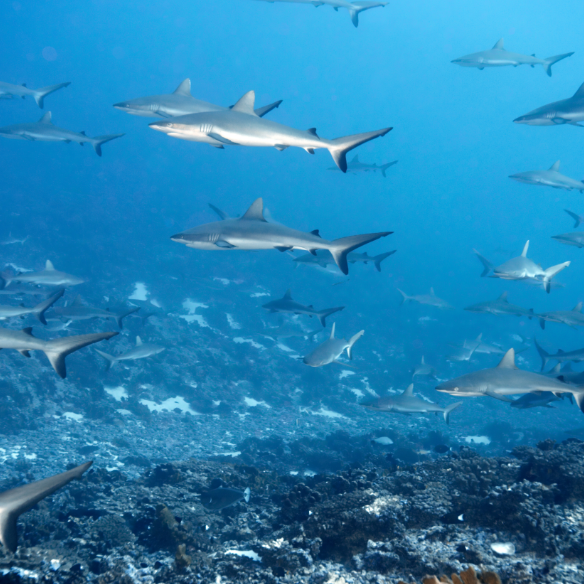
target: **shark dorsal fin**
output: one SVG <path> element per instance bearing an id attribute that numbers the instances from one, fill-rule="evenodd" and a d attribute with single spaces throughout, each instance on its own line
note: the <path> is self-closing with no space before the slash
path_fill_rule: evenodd
<path id="1" fill-rule="evenodd" d="M 410 384 L 404 391 L 401 396 L 410 397 L 413 395 L 413 389 L 414 385 L 412 384 Z"/>
<path id="2" fill-rule="evenodd" d="M 138 336 L 136 336 L 136 346 L 138 347 L 142 345 L 143 343 L 140 337 Z"/>
<path id="3" fill-rule="evenodd" d="M 32 333 L 33 327 L 25 327 L 27 328 L 23 328 L 22 331 L 24 333 L 27 335 L 32 336 Z"/>
<path id="4" fill-rule="evenodd" d="M 434 287 L 430 288 L 430 294 L 431 296 L 435 296 L 435 293 L 433 288 Z"/>
<path id="5" fill-rule="evenodd" d="M 559 374 L 561 370 L 561 363 L 559 363 L 552 369 L 551 373 L 555 374 Z"/>
<path id="6" fill-rule="evenodd" d="M 318 139 L 318 136 L 316 128 L 313 127 L 308 129 L 307 132 L 313 136 L 317 137 Z"/>
<path id="7" fill-rule="evenodd" d="M 505 50 L 504 47 L 504 39 L 502 38 L 497 41 L 497 42 L 493 47 L 493 49 Z"/>
<path id="8" fill-rule="evenodd" d="M 571 310 L 574 312 L 581 313 L 582 311 L 583 304 L 584 303 L 580 302 Z"/>
<path id="9" fill-rule="evenodd" d="M 504 302 L 508 302 L 507 296 L 508 298 L 508 292 L 506 291 L 502 293 L 498 299 L 500 301 Z"/>
<path id="10" fill-rule="evenodd" d="M 253 220 L 266 222 L 266 221 L 263 215 L 263 198 L 257 198 L 248 209 L 244 215 L 239 220 Z"/>
<path id="11" fill-rule="evenodd" d="M 55 269 L 51 261 L 47 259 L 45 269 L 47 271 L 55 271 Z"/>
<path id="12" fill-rule="evenodd" d="M 248 92 L 240 98 L 238 102 L 232 107 L 232 110 L 235 111 L 255 116 L 258 117 L 254 110 L 255 100 L 255 93 L 253 90 Z"/>
<path id="13" fill-rule="evenodd" d="M 512 369 L 516 369 L 515 360 L 515 352 L 513 348 L 510 348 L 507 352 L 502 359 L 497 368 Z"/>
<path id="14" fill-rule="evenodd" d="M 530 241 L 528 240 L 525 245 L 522 252 L 521 257 L 527 257 L 528 249 L 529 249 L 529 245 Z"/>
<path id="15" fill-rule="evenodd" d="M 578 89 L 575 93 L 573 97 L 584 98 L 584 82 Z"/>
<path id="16" fill-rule="evenodd" d="M 49 110 L 49 112 L 47 112 L 40 118 L 39 123 L 44 123 L 51 124 L 52 122 L 52 114 Z"/>
<path id="17" fill-rule="evenodd" d="M 179 84 L 179 85 L 173 93 L 173 94 L 191 97 L 191 79 L 187 78 Z"/>
<path id="18" fill-rule="evenodd" d="M 480 333 L 475 341 L 475 342 L 479 342 L 479 344 L 482 340 L 482 333 Z"/>
<path id="19" fill-rule="evenodd" d="M 560 167 L 560 160 L 558 160 L 551 166 L 549 170 L 552 171 L 559 171 Z"/>
<path id="20" fill-rule="evenodd" d="M 331 330 L 331 333 L 329 339 L 331 340 L 335 338 L 335 333 L 336 323 L 333 323 Z"/>
<path id="21" fill-rule="evenodd" d="M 292 289 L 288 289 L 285 294 L 283 298 L 286 299 L 292 299 L 291 290 Z"/>
<path id="22" fill-rule="evenodd" d="M 72 306 L 83 306 L 83 303 L 80 295 L 77 295 L 72 304 Z"/>

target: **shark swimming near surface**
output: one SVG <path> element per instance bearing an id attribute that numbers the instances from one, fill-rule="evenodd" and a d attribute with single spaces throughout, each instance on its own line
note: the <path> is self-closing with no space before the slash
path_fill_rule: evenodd
<path id="1" fill-rule="evenodd" d="M 363 163 L 359 159 L 358 153 L 354 158 L 347 163 L 347 172 L 352 174 L 363 173 L 375 173 L 379 170 L 384 178 L 386 178 L 386 173 L 387 169 L 396 164 L 397 164 L 398 160 L 380 165 Z M 338 167 L 334 166 L 327 169 L 330 171 L 339 171 Z"/>
<path id="2" fill-rule="evenodd" d="M 317 250 L 315 254 L 308 253 L 294 258 L 295 267 L 302 264 L 307 265 L 318 265 L 325 268 L 331 264 L 336 264 L 332 254 L 326 250 Z M 372 263 L 378 272 L 381 272 L 381 263 L 387 258 L 394 254 L 397 250 L 383 253 L 376 256 L 370 256 L 367 252 L 363 253 L 359 253 L 353 252 L 348 254 L 347 261 L 351 264 L 362 263 L 366 265 Z"/>
<path id="3" fill-rule="evenodd" d="M 169 118 L 192 114 L 216 111 L 225 111 L 229 109 L 194 98 L 191 94 L 191 80 L 187 78 L 179 84 L 174 93 L 149 96 L 125 101 L 114 104 L 114 108 L 136 116 L 152 118 L 152 117 Z M 255 110 L 257 116 L 262 117 L 280 105 L 282 100 Z"/>
<path id="4" fill-rule="evenodd" d="M 281 224 L 267 222 L 263 215 L 263 200 L 258 198 L 241 218 L 224 220 L 199 226 L 173 236 L 171 240 L 191 248 L 205 250 L 261 250 L 276 249 L 282 252 L 295 249 L 300 249 L 312 252 L 319 249 L 326 249 L 331 252 L 338 266 L 344 274 L 348 273 L 347 254 L 366 244 L 392 233 L 384 232 L 352 236 L 331 241 L 323 239 L 317 230 L 308 233 L 289 228 Z"/>
<path id="5" fill-rule="evenodd" d="M 17 521 L 20 516 L 30 510 L 39 502 L 65 486 L 73 480 L 78 479 L 90 468 L 93 462 L 89 461 L 63 473 L 9 490 L 0 493 L 0 542 L 11 552 L 16 552 L 18 545 Z"/>
<path id="6" fill-rule="evenodd" d="M 561 189 L 569 191 L 576 190 L 584 193 L 584 182 L 573 179 L 564 175 L 559 172 L 560 164 L 559 159 L 551 166 L 549 170 L 529 171 L 510 175 L 509 178 L 527 184 L 551 187 L 557 189 Z"/>
<path id="7" fill-rule="evenodd" d="M 529 239 L 525 245 L 521 255 L 511 259 L 496 267 L 476 250 L 473 250 L 483 265 L 484 269 L 480 277 L 486 277 L 490 272 L 494 273 L 489 277 L 507 280 L 538 280 L 543 282 L 543 286 L 548 294 L 551 290 L 551 281 L 554 276 L 570 265 L 570 261 L 556 265 L 544 270 L 540 265 L 527 258 L 527 254 L 529 247 Z"/>
<path id="8" fill-rule="evenodd" d="M 404 414 L 431 413 L 442 413 L 446 423 L 449 424 L 450 415 L 453 410 L 461 406 L 463 402 L 457 402 L 444 408 L 435 403 L 424 400 L 414 396 L 413 391 L 414 384 L 410 384 L 406 390 L 400 395 L 372 399 L 364 402 L 360 402 L 359 405 L 365 408 L 373 411 Z"/>
<path id="9" fill-rule="evenodd" d="M 46 325 L 45 312 L 56 302 L 63 296 L 65 290 L 61 290 L 44 301 L 33 307 L 26 307 L 23 305 L 17 307 L 11 306 L 0 306 L 0 320 L 19 317 L 23 318 L 28 315 L 34 315 L 42 324 Z"/>
<path id="10" fill-rule="evenodd" d="M 419 295 L 408 295 L 398 288 L 398 290 L 402 296 L 402 305 L 411 302 L 419 303 L 419 304 L 431 306 L 444 310 L 451 310 L 455 308 L 449 304 L 436 296 L 433 288 L 431 288 L 429 294 Z"/>
<path id="11" fill-rule="evenodd" d="M 335 327 L 336 323 L 333 323 L 330 336 L 327 340 L 303 358 L 303 362 L 307 365 L 313 367 L 321 367 L 331 363 L 335 363 L 346 366 L 351 366 L 338 360 L 346 349 L 349 359 L 352 359 L 352 349 L 357 340 L 364 334 L 364 330 L 358 332 L 348 340 L 335 338 Z"/>
<path id="12" fill-rule="evenodd" d="M 573 52 L 554 56 L 546 59 L 540 59 L 533 55 L 525 55 L 508 51 L 504 47 L 504 40 L 502 37 L 491 49 L 470 54 L 450 62 L 465 67 L 473 67 L 482 70 L 488 67 L 495 67 L 528 65 L 532 67 L 540 64 L 548 76 L 552 77 L 552 65 L 560 61 L 573 55 Z"/>
<path id="13" fill-rule="evenodd" d="M 39 285 L 68 287 L 83 284 L 85 280 L 55 269 L 51 261 L 47 259 L 45 269 L 38 272 L 34 272 L 18 273 L 11 276 L 6 273 L 0 274 L 0 278 L 4 283 L 4 287 L 8 287 L 13 282 L 25 283 Z"/>
<path id="14" fill-rule="evenodd" d="M 487 301 L 475 304 L 463 309 L 466 311 L 477 313 L 484 313 L 505 316 L 513 316 L 526 317 L 531 320 L 534 316 L 534 312 L 533 309 L 525 309 L 519 306 L 509 303 L 508 298 L 508 294 L 505 290 L 496 300 Z"/>
<path id="15" fill-rule="evenodd" d="M 346 154 L 358 146 L 376 138 L 386 135 L 392 128 L 390 128 L 343 137 L 331 140 L 318 137 L 315 127 L 305 131 L 295 129 L 257 116 L 254 110 L 255 92 L 250 90 L 229 110 L 191 114 L 149 124 L 154 129 L 170 136 L 189 141 L 205 143 L 220 149 L 227 145 L 235 145 L 259 147 L 273 147 L 280 151 L 292 146 L 302 148 L 312 155 L 316 149 L 324 148 L 328 150 L 336 164 L 345 173 L 347 169 Z"/>
<path id="16" fill-rule="evenodd" d="M 293 300 L 290 289 L 288 289 L 283 297 L 277 300 L 271 301 L 263 305 L 265 309 L 272 313 L 280 312 L 306 315 L 311 317 L 316 316 L 319 320 L 323 327 L 326 327 L 326 317 L 344 309 L 344 306 L 320 310 L 316 310 L 312 305 L 306 306 L 299 303 Z"/>
<path id="17" fill-rule="evenodd" d="M 89 137 L 83 132 L 78 133 L 55 126 L 52 122 L 52 116 L 51 112 L 46 112 L 38 122 L 16 124 L 8 126 L 0 127 L 0 137 L 22 140 L 34 141 L 63 142 L 67 143 L 76 142 L 83 146 L 84 143 L 90 143 L 99 157 L 103 156 L 101 146 L 105 143 L 120 137 L 124 136 L 124 134 L 116 134 L 100 136 L 93 138 Z"/>
<path id="18" fill-rule="evenodd" d="M 143 343 L 140 337 L 136 336 L 136 346 L 128 351 L 117 356 L 113 356 L 99 350 L 95 349 L 98 354 L 106 360 L 108 371 L 110 369 L 119 362 L 124 361 L 132 361 L 146 358 L 160 353 L 164 351 L 165 347 L 151 343 Z"/>
<path id="19" fill-rule="evenodd" d="M 584 248 L 584 232 L 572 232 L 551 236 L 551 238 L 561 243 L 579 248 Z"/>
<path id="20" fill-rule="evenodd" d="M 27 87 L 26 84 L 16 85 L 4 82 L 0 82 L 0 99 L 10 99 L 13 97 L 20 97 L 24 99 L 27 97 L 32 97 L 40 108 L 44 109 L 44 98 L 56 91 L 62 88 L 69 86 L 70 82 L 62 83 L 50 86 L 43 87 L 35 90 Z"/>
<path id="21" fill-rule="evenodd" d="M 110 318 L 115 320 L 120 330 L 123 329 L 123 319 L 128 316 L 135 313 L 140 310 L 140 307 L 133 307 L 118 313 L 110 312 L 110 311 L 85 305 L 82 301 L 80 296 L 76 296 L 78 297 L 69 305 L 63 307 L 53 308 L 52 312 L 49 316 L 47 320 L 79 321 L 97 319 L 105 319 Z"/>

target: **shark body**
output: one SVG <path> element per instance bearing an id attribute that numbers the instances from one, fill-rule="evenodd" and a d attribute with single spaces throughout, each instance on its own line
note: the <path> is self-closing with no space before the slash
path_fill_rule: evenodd
<path id="1" fill-rule="evenodd" d="M 335 327 L 336 323 L 333 323 L 330 336 L 325 342 L 320 345 L 310 353 L 304 357 L 303 362 L 307 365 L 313 367 L 320 367 L 332 363 L 336 363 L 347 366 L 346 364 L 337 360 L 346 349 L 349 359 L 352 359 L 352 348 L 356 341 L 364 334 L 363 330 L 357 333 L 348 340 L 335 338 Z"/>
<path id="2" fill-rule="evenodd" d="M 75 276 L 56 270 L 50 260 L 46 261 L 45 269 L 38 272 L 33 272 L 21 273 L 14 275 L 3 274 L 0 279 L 4 280 L 4 286 L 8 287 L 12 281 L 24 283 L 39 285 L 67 287 L 81 284 L 85 282 L 84 280 Z"/>
<path id="3" fill-rule="evenodd" d="M 13 97 L 20 97 L 23 99 L 27 97 L 32 97 L 40 108 L 44 109 L 44 98 L 50 94 L 62 88 L 69 86 L 70 82 L 62 83 L 50 86 L 43 87 L 36 90 L 28 88 L 26 84 L 16 85 L 4 82 L 0 82 L 0 99 L 10 99 Z"/>
<path id="4" fill-rule="evenodd" d="M 402 305 L 411 302 L 415 302 L 424 305 L 432 306 L 444 310 L 451 310 L 455 308 L 450 304 L 436 296 L 433 288 L 431 288 L 429 294 L 419 295 L 408 295 L 398 288 L 398 290 L 402 296 Z"/>
<path id="5" fill-rule="evenodd" d="M 117 356 L 113 356 L 96 349 L 96 352 L 106 360 L 107 366 L 107 370 L 111 369 L 116 363 L 123 361 L 132 361 L 146 358 L 160 353 L 164 351 L 165 347 L 151 343 L 143 343 L 140 337 L 136 336 L 136 346 L 123 354 Z"/>
<path id="6" fill-rule="evenodd" d="M 570 191 L 577 190 L 584 193 L 584 182 L 573 179 L 564 175 L 559 172 L 560 164 L 559 159 L 551 166 L 549 170 L 545 170 L 522 172 L 508 176 L 512 179 L 526 184 L 544 186 Z"/>
<path id="7" fill-rule="evenodd" d="M 530 319 L 534 318 L 534 313 L 533 309 L 525 309 L 519 306 L 509 303 L 508 298 L 508 294 L 505 290 L 496 300 L 487 301 L 475 304 L 465 308 L 466 311 L 477 313 L 484 313 L 502 316 L 513 316 L 526 317 Z"/>
<path id="8" fill-rule="evenodd" d="M 551 238 L 561 243 L 579 248 L 584 248 L 584 232 L 573 232 L 556 235 Z"/>
<path id="9" fill-rule="evenodd" d="M 128 316 L 140 310 L 140 307 L 136 307 L 117 313 L 85 305 L 78 296 L 71 305 L 62 307 L 54 308 L 51 314 L 47 320 L 79 321 L 97 319 L 106 319 L 110 318 L 115 320 L 121 330 L 123 327 L 123 319 Z"/>
<path id="10" fill-rule="evenodd" d="M 320 310 L 315 310 L 312 305 L 308 306 L 303 305 L 295 301 L 292 297 L 290 288 L 281 299 L 275 300 L 263 305 L 263 308 L 273 313 L 280 312 L 306 315 L 310 317 L 316 316 L 324 327 L 326 327 L 326 317 L 344 309 L 344 307 L 338 307 Z"/>
<path id="11" fill-rule="evenodd" d="M 352 174 L 363 173 L 373 173 L 380 172 L 385 179 L 387 169 L 396 164 L 397 164 L 398 160 L 382 164 L 381 165 L 364 163 L 359 160 L 359 155 L 355 155 L 354 158 L 347 163 L 347 172 Z M 330 171 L 339 171 L 338 167 L 334 166 L 327 169 Z"/>

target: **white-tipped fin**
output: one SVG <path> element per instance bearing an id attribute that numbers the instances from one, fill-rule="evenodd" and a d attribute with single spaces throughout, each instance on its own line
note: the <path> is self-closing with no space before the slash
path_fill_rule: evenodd
<path id="1" fill-rule="evenodd" d="M 551 166 L 549 170 L 552 171 L 559 171 L 560 167 L 560 160 L 558 160 Z"/>
<path id="2" fill-rule="evenodd" d="M 510 348 L 507 352 L 502 359 L 497 368 L 508 369 L 517 369 L 515 362 L 515 352 L 513 348 Z"/>
<path id="3" fill-rule="evenodd" d="M 497 41 L 497 42 L 493 47 L 493 49 L 505 50 L 504 47 L 504 39 L 502 38 Z"/>
<path id="4" fill-rule="evenodd" d="M 232 111 L 243 113 L 257 117 L 254 109 L 255 103 L 255 93 L 253 90 L 248 92 L 243 96 L 239 100 L 232 108 Z"/>
<path id="5" fill-rule="evenodd" d="M 179 84 L 179 85 L 173 93 L 177 95 L 188 96 L 186 97 L 191 97 L 191 80 L 188 78 Z"/>
<path id="6" fill-rule="evenodd" d="M 266 221 L 263 215 L 263 199 L 258 197 L 252 204 L 246 212 L 239 220 L 249 220 Z"/>
<path id="7" fill-rule="evenodd" d="M 529 249 L 529 245 L 530 241 L 528 239 L 524 247 L 522 252 L 521 257 L 527 257 L 528 249 Z"/>
<path id="8" fill-rule="evenodd" d="M 331 333 L 329 339 L 331 339 L 331 340 L 335 338 L 335 333 L 336 323 L 333 323 L 331 330 Z"/>

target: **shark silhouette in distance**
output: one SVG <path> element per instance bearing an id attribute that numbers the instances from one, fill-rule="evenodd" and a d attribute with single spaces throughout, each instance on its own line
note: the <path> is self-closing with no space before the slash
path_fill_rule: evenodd
<path id="1" fill-rule="evenodd" d="M 584 248 L 584 232 L 572 232 L 551 236 L 551 238 L 561 243 L 579 248 Z"/>
<path id="2" fill-rule="evenodd" d="M 417 376 L 427 376 L 436 379 L 437 377 L 437 369 L 434 367 L 426 363 L 424 355 L 422 356 L 420 364 L 416 365 L 412 373 L 412 380 Z"/>
<path id="3" fill-rule="evenodd" d="M 564 175 L 559 172 L 560 164 L 559 159 L 551 166 L 549 170 L 532 171 L 522 172 L 508 176 L 512 179 L 526 184 L 551 187 L 557 189 L 561 189 L 569 191 L 576 190 L 584 193 L 584 182 L 573 179 Z"/>
<path id="4" fill-rule="evenodd" d="M 444 310 L 451 310 L 455 308 L 445 301 L 436 296 L 433 288 L 431 288 L 429 294 L 417 295 L 408 295 L 398 288 L 398 292 L 402 295 L 402 300 L 401 304 L 403 305 L 409 302 L 413 302 L 438 308 Z"/>
<path id="5" fill-rule="evenodd" d="M 349 359 L 352 359 L 352 349 L 357 340 L 362 337 L 365 331 L 361 330 L 348 340 L 344 339 L 335 338 L 335 327 L 336 323 L 333 323 L 330 336 L 326 341 L 317 347 L 310 353 L 304 357 L 303 362 L 310 367 L 321 367 L 328 364 L 333 363 L 351 367 L 350 365 L 338 360 L 346 349 Z"/>
<path id="6" fill-rule="evenodd" d="M 558 311 L 554 311 L 538 314 L 537 317 L 539 320 L 541 329 L 545 329 L 545 322 L 552 322 L 560 324 L 565 324 L 572 327 L 584 326 L 584 314 L 582 314 L 582 309 L 583 305 L 580 301 L 572 310 Z"/>
<path id="7" fill-rule="evenodd" d="M 105 143 L 120 137 L 124 136 L 124 134 L 116 134 L 100 136 L 93 138 L 89 137 L 83 132 L 78 133 L 55 126 L 52 122 L 52 116 L 51 112 L 47 112 L 38 122 L 16 124 L 8 126 L 0 127 L 0 136 L 5 138 L 31 141 L 64 142 L 64 143 L 77 142 L 82 146 L 86 143 L 90 143 L 98 156 L 102 157 L 102 151 L 101 146 Z"/>
<path id="8" fill-rule="evenodd" d="M 280 224 L 267 222 L 263 215 L 263 200 L 258 198 L 240 219 L 228 219 L 202 225 L 172 236 L 171 240 L 195 249 L 206 250 L 261 250 L 276 249 L 281 252 L 297 249 L 313 252 L 319 249 L 326 249 L 331 252 L 338 266 L 345 275 L 348 273 L 347 255 L 352 251 L 366 244 L 392 233 L 384 232 L 352 236 L 330 241 L 323 239 L 317 230 L 309 233 L 298 231 Z"/>
<path id="9" fill-rule="evenodd" d="M 114 108 L 136 116 L 152 118 L 152 117 L 169 118 L 192 114 L 216 111 L 225 111 L 229 109 L 194 98 L 191 94 L 191 80 L 186 78 L 173 93 L 149 96 L 125 101 L 114 104 Z M 262 117 L 274 109 L 278 108 L 282 101 L 282 99 L 274 103 L 255 110 L 257 116 Z"/>
<path id="10" fill-rule="evenodd" d="M 570 362 L 580 362 L 584 361 L 584 349 L 580 349 L 569 351 L 558 350 L 557 354 L 551 354 L 541 347 L 538 341 L 534 337 L 534 343 L 542 361 L 541 370 L 542 372 L 550 361 L 556 361 L 560 364 Z"/>
<path id="11" fill-rule="evenodd" d="M 107 361 L 107 370 L 110 369 L 119 362 L 126 361 L 133 361 L 146 358 L 160 353 L 164 351 L 165 347 L 151 343 L 143 343 L 140 337 L 136 336 L 136 346 L 128 351 L 117 356 L 113 356 L 97 349 L 94 350 Z"/>
<path id="12" fill-rule="evenodd" d="M 528 65 L 533 68 L 536 65 L 541 65 L 548 76 L 552 77 L 552 65 L 560 61 L 573 55 L 573 52 L 550 57 L 546 59 L 540 59 L 533 55 L 525 55 L 508 51 L 504 47 L 504 39 L 502 38 L 489 50 L 473 53 L 452 61 L 451 62 L 460 66 L 477 68 L 482 70 L 488 67 L 495 67 Z"/>
<path id="13" fill-rule="evenodd" d="M 513 316 L 526 317 L 531 320 L 535 315 L 533 309 L 525 309 L 519 306 L 509 303 L 508 298 L 508 294 L 505 290 L 496 300 L 487 301 L 475 304 L 465 308 L 466 311 L 477 313 L 484 313 L 503 316 Z"/>
<path id="14" fill-rule="evenodd" d="M 397 164 L 398 160 L 380 165 L 363 163 L 359 159 L 359 155 L 355 155 L 354 158 L 347 163 L 347 172 L 352 174 L 363 173 L 375 173 L 379 170 L 384 178 L 386 178 L 386 173 L 387 169 L 396 164 Z M 338 167 L 334 166 L 327 169 L 330 171 L 339 171 Z"/>
<path id="15" fill-rule="evenodd" d="M 37 305 L 33 307 L 26 307 L 23 305 L 17 307 L 11 306 L 0 306 L 0 320 L 4 320 L 18 317 L 23 318 L 28 315 L 34 315 L 42 324 L 46 325 L 47 321 L 45 317 L 45 312 L 55 304 L 64 294 L 64 290 L 61 290 Z"/>
<path id="16" fill-rule="evenodd" d="M 318 265 L 325 268 L 331 264 L 336 264 L 332 254 L 326 250 L 317 250 L 315 254 L 308 253 L 294 258 L 294 267 L 301 265 Z M 381 273 L 381 263 L 387 258 L 394 254 L 397 250 L 383 253 L 376 256 L 370 256 L 366 253 L 359 253 L 353 252 L 348 254 L 347 259 L 349 264 L 361 263 L 366 264 L 373 263 L 377 271 Z"/>
<path id="17" fill-rule="evenodd" d="M 204 143 L 222 149 L 225 145 L 259 147 L 272 147 L 280 151 L 293 147 L 302 148 L 312 155 L 316 149 L 326 148 L 341 171 L 347 172 L 346 154 L 358 146 L 376 138 L 384 136 L 393 128 L 390 128 L 343 137 L 331 140 L 318 137 L 315 127 L 305 131 L 295 129 L 260 117 L 254 112 L 255 95 L 254 91 L 249 91 L 229 110 L 191 114 L 149 124 L 151 128 L 173 137 L 189 141 Z"/>
<path id="18" fill-rule="evenodd" d="M 59 271 L 55 269 L 51 261 L 47 260 L 45 265 L 45 269 L 38 272 L 29 272 L 10 275 L 5 272 L 0 276 L 0 280 L 4 282 L 4 287 L 8 287 L 13 282 L 18 282 L 26 284 L 67 287 L 82 284 L 85 280 L 64 272 Z"/>
<path id="19" fill-rule="evenodd" d="M 65 486 L 73 480 L 78 479 L 86 472 L 94 462 L 90 461 L 63 473 L 9 490 L 0 493 L 0 542 L 11 552 L 16 552 L 18 545 L 17 521 L 20 516 L 33 508 L 36 504 Z"/>
<path id="20" fill-rule="evenodd" d="M 115 320 L 121 331 L 123 328 L 123 319 L 128 316 L 135 313 L 140 310 L 140 307 L 133 307 L 117 313 L 89 306 L 83 303 L 79 295 L 70 305 L 54 308 L 48 318 L 48 320 L 78 321 L 100 319 L 106 319 L 110 318 Z"/>
<path id="21" fill-rule="evenodd" d="M 66 87 L 70 85 L 70 82 L 62 83 L 37 89 L 29 89 L 26 84 L 16 85 L 4 82 L 0 82 L 0 99 L 10 99 L 13 97 L 20 97 L 24 99 L 27 97 L 33 97 L 39 108 L 44 109 L 44 98 L 58 90 Z"/>
<path id="22" fill-rule="evenodd" d="M 288 289 L 283 298 L 269 302 L 262 307 L 272 313 L 281 312 L 295 314 L 303 314 L 311 317 L 316 316 L 319 320 L 323 327 L 326 327 L 326 317 L 344 309 L 344 306 L 331 308 L 330 309 L 316 310 L 312 305 L 308 306 L 303 305 L 295 301 L 292 297 L 291 290 Z"/>
<path id="23" fill-rule="evenodd" d="M 584 121 L 584 82 L 572 97 L 545 105 L 515 119 L 513 123 L 535 126 L 554 126 L 567 124 L 583 127 L 580 123 Z"/>
<path id="24" fill-rule="evenodd" d="M 570 265 L 569 261 L 556 265 L 544 270 L 540 265 L 527 258 L 527 254 L 529 247 L 529 239 L 525 245 L 521 256 L 511 259 L 496 267 L 476 250 L 473 250 L 480 260 L 484 267 L 481 277 L 486 277 L 490 272 L 494 273 L 489 277 L 500 278 L 506 280 L 537 280 L 543 282 L 543 286 L 548 294 L 551 290 L 551 281 L 554 276 Z"/>

